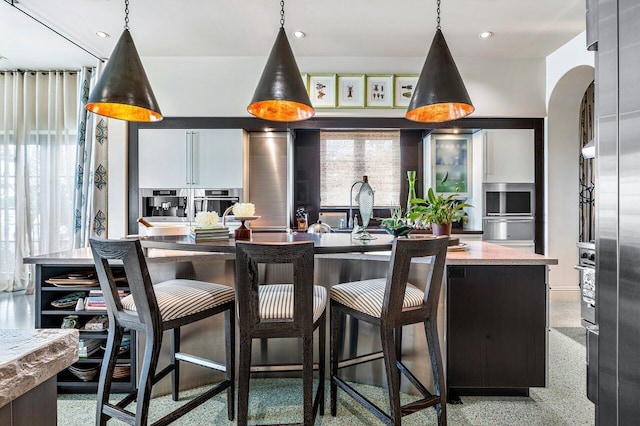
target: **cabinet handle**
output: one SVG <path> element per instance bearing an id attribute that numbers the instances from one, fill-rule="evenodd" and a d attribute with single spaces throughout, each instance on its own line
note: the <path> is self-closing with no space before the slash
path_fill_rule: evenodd
<path id="1" fill-rule="evenodd" d="M 190 178 L 191 182 L 189 182 L 193 185 L 198 183 L 196 182 L 195 182 L 193 177 L 194 173 L 194 135 L 199 133 L 197 132 L 193 132 L 192 130 L 191 135 L 191 173 Z"/>
<path id="2" fill-rule="evenodd" d="M 186 184 L 188 185 L 190 184 L 189 179 L 189 163 L 190 165 L 189 158 L 189 137 L 190 133 L 188 130 L 185 135 L 185 158 L 186 162 L 185 175 Z"/>
<path id="3" fill-rule="evenodd" d="M 485 181 L 489 172 L 488 155 L 488 141 L 487 132 L 483 131 L 484 152 L 483 153 L 484 158 L 483 165 Z"/>

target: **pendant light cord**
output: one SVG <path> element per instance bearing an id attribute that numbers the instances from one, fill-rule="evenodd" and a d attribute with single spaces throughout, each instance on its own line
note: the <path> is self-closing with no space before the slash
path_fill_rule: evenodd
<path id="1" fill-rule="evenodd" d="M 129 0 L 125 0 L 125 23 L 124 28 L 125 30 L 129 30 Z"/>
<path id="2" fill-rule="evenodd" d="M 437 30 L 440 30 L 441 28 L 441 22 L 440 13 L 441 9 L 440 8 L 441 0 L 437 0 Z"/>
<path id="3" fill-rule="evenodd" d="M 284 0 L 281 0 L 280 3 L 281 8 L 280 15 L 281 16 L 280 20 L 281 28 L 284 28 L 285 20 L 284 4 Z"/>
<path id="4" fill-rule="evenodd" d="M 105 62 L 105 59 L 92 52 L 75 41 L 71 39 L 49 25 L 25 11 L 17 6 L 18 2 L 13 0 L 4 0 L 4 2 L 18 11 L 25 15 L 29 18 L 41 25 L 75 46 L 92 56 L 101 62 Z"/>

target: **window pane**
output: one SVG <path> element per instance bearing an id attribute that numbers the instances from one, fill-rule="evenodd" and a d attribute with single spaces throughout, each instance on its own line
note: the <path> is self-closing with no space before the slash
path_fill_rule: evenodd
<path id="1" fill-rule="evenodd" d="M 400 131 L 350 131 L 346 132 L 324 131 L 321 134 L 320 161 L 321 207 L 345 207 L 349 205 L 349 193 L 352 184 L 366 175 L 374 192 L 375 207 L 386 207 L 399 204 L 400 184 Z"/>

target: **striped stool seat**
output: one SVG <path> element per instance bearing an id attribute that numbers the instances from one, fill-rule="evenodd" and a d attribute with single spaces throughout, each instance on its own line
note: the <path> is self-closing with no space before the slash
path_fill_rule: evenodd
<path id="1" fill-rule="evenodd" d="M 380 318 L 381 314 L 386 284 L 386 278 L 381 278 L 340 284 L 333 286 L 330 290 L 330 295 L 331 299 L 345 306 L 376 318 Z M 424 293 L 416 287 L 407 282 L 402 309 L 404 311 L 422 307 L 424 299 Z"/>
<path id="2" fill-rule="evenodd" d="M 294 288 L 293 284 L 275 284 L 271 285 L 263 285 L 259 286 L 259 315 L 261 320 L 289 320 L 293 319 L 294 309 Z M 324 287 L 314 285 L 313 298 L 313 320 L 314 324 L 318 320 L 325 310 L 327 302 L 327 293 Z"/>
<path id="3" fill-rule="evenodd" d="M 162 282 L 153 286 L 154 291 L 160 312 L 162 320 L 166 322 L 198 313 L 214 307 L 222 305 L 235 299 L 235 293 L 234 289 L 228 286 L 200 281 L 183 279 L 175 279 Z M 125 311 L 132 314 L 136 314 L 136 306 L 132 295 L 128 295 L 120 301 Z"/>

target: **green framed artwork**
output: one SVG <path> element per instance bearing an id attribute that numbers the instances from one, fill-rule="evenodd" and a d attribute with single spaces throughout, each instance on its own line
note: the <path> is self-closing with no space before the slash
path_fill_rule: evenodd
<path id="1" fill-rule="evenodd" d="M 365 104 L 365 74 L 338 74 L 337 78 L 338 96 L 338 100 L 337 102 L 338 108 L 364 108 Z"/>
<path id="2" fill-rule="evenodd" d="M 394 107 L 399 108 L 406 108 L 409 104 L 414 92 L 419 76 L 417 75 L 394 75 Z"/>
<path id="3" fill-rule="evenodd" d="M 336 108 L 336 95 L 337 91 L 336 86 L 336 74 L 309 74 L 309 97 L 314 108 Z"/>
<path id="4" fill-rule="evenodd" d="M 372 75 L 366 75 L 366 106 L 369 108 L 392 108 L 394 100 L 393 79 L 393 74 L 374 74 Z"/>
<path id="5" fill-rule="evenodd" d="M 436 193 L 441 193 L 448 194 L 459 193 L 461 197 L 471 197 L 472 172 L 471 168 L 472 164 L 472 140 L 470 135 L 437 135 L 431 135 L 431 185 Z"/>

